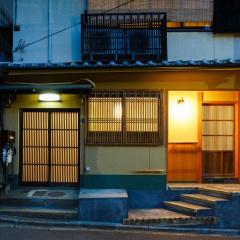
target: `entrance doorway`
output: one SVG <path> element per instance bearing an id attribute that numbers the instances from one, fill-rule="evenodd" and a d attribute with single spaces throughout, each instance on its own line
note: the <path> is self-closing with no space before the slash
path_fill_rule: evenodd
<path id="1" fill-rule="evenodd" d="M 234 177 L 234 150 L 235 116 L 235 112 L 234 105 L 204 104 L 202 108 L 202 149 L 203 171 L 203 177 L 208 178 L 216 178 Z"/>
<path id="2" fill-rule="evenodd" d="M 79 172 L 80 158 L 79 152 L 80 146 L 80 123 L 79 119 L 80 115 L 80 111 L 75 109 L 21 109 L 21 119 L 20 150 L 20 185 L 43 185 L 47 186 L 52 185 L 79 185 L 80 179 L 80 170 Z"/>
<path id="3" fill-rule="evenodd" d="M 240 97 L 239 92 L 235 91 L 169 91 L 168 94 L 168 182 L 180 182 L 233 183 L 237 182 L 240 178 L 239 163 L 239 120 L 240 116 L 239 107 Z"/>

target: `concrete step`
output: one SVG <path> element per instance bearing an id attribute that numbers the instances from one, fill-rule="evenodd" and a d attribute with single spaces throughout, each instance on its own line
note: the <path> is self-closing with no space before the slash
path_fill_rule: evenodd
<path id="1" fill-rule="evenodd" d="M 199 193 L 205 195 L 211 196 L 219 198 L 227 199 L 231 199 L 232 195 L 232 193 L 228 191 L 222 189 L 207 187 L 200 187 L 199 189 Z"/>
<path id="2" fill-rule="evenodd" d="M 124 219 L 124 224 L 131 225 L 147 225 L 145 224 L 153 225 L 168 226 L 172 226 L 201 225 L 208 225 L 215 224 L 217 220 L 213 217 L 194 217 L 179 213 L 171 211 L 164 209 L 130 209 L 128 215 L 128 219 Z"/>
<path id="3" fill-rule="evenodd" d="M 165 201 L 164 204 L 167 209 L 185 214 L 193 216 L 201 217 L 204 216 L 212 216 L 212 209 L 207 207 L 197 205 L 184 202 L 180 201 Z"/>
<path id="4" fill-rule="evenodd" d="M 220 198 L 212 196 L 205 195 L 201 194 L 181 194 L 181 199 L 184 203 L 185 202 L 202 206 L 210 207 L 210 208 L 214 206 L 217 202 L 225 202 L 228 200 L 226 199 Z"/>
<path id="5" fill-rule="evenodd" d="M 0 215 L 7 216 L 11 216 L 30 217 L 37 218 L 56 219 L 60 219 L 64 220 L 69 219 L 75 219 L 75 221 L 78 217 L 78 209 L 68 209 L 46 208 L 32 207 L 28 208 L 24 207 L 13 207 L 1 206 L 0 209 Z"/>
<path id="6" fill-rule="evenodd" d="M 15 207 L 13 206 L 22 207 L 31 207 L 52 208 L 69 209 L 78 207 L 78 190 L 62 190 L 36 189 L 24 190 L 18 189 L 20 190 L 10 192 L 9 194 L 0 197 L 0 206 L 10 206 Z"/>
<path id="7" fill-rule="evenodd" d="M 203 183 L 214 183 L 227 184 L 231 183 L 232 184 L 238 183 L 238 179 L 234 177 L 203 177 Z"/>
<path id="8" fill-rule="evenodd" d="M 7 198 L 0 198 L 0 205 L 3 206 L 12 206 L 12 207 L 16 206 L 29 207 L 29 206 L 34 207 L 51 208 L 53 207 L 65 209 L 68 208 L 74 208 L 78 206 L 78 199 L 35 199 L 29 198 L 31 199 L 13 198 L 9 198 L 5 197 Z"/>

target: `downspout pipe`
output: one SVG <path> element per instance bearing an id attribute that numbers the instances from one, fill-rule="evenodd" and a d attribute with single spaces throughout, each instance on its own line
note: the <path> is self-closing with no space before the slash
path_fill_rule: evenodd
<path id="1" fill-rule="evenodd" d="M 52 61 L 52 37 L 50 36 L 52 33 L 52 8 L 53 10 L 52 5 L 52 0 L 48 0 L 48 37 L 49 35 L 48 40 L 48 63 L 51 63 Z"/>
<path id="2" fill-rule="evenodd" d="M 12 17 L 14 17 L 14 27 L 16 27 L 18 22 L 17 20 L 18 16 L 18 5 L 17 0 L 15 0 L 14 3 L 14 15 L 16 15 Z"/>

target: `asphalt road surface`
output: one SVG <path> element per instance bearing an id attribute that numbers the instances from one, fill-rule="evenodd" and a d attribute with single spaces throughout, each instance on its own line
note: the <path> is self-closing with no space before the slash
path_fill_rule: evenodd
<path id="1" fill-rule="evenodd" d="M 17 227 L 9 225 L 0 225 L 0 240 L 221 240 L 240 239 L 240 237 L 227 236 L 207 235 L 202 235 L 183 233 L 177 233 L 155 232 L 120 231 L 108 230 L 101 230 L 79 229 L 51 229 L 43 228 L 21 227 Z"/>

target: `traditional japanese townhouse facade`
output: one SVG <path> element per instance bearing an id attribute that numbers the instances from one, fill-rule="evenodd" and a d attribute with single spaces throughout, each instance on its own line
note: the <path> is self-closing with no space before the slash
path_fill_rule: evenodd
<path id="1" fill-rule="evenodd" d="M 1 63 L 2 75 L 1 87 L 4 129 L 16 131 L 16 155 L 8 171 L 12 185 L 18 186 L 31 185 L 50 186 L 73 185 L 88 188 L 161 189 L 165 189 L 168 182 L 238 182 L 240 178 L 239 149 L 239 136 L 240 42 L 238 22 L 239 16 L 238 12 L 239 4 L 235 1 L 196 0 L 146 1 L 117 1 L 44 0 L 38 1 L 16 0 L 13 4 L 13 31 L 12 56 Z M 56 102 L 45 102 L 38 99 L 41 93 L 53 93 L 60 94 L 60 100 Z"/>

